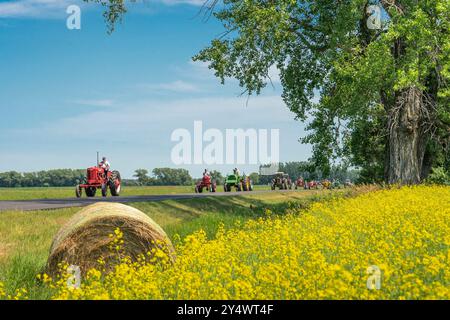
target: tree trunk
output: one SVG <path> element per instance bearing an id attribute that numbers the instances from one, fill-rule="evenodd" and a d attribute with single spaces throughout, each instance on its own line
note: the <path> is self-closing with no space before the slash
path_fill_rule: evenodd
<path id="1" fill-rule="evenodd" d="M 389 138 L 389 158 L 388 183 L 393 184 L 415 184 L 420 183 L 421 179 L 422 167 L 427 141 L 427 137 L 422 127 L 422 91 L 416 87 L 410 87 L 400 92 L 397 96 L 395 106 L 390 110 L 388 122 Z"/>

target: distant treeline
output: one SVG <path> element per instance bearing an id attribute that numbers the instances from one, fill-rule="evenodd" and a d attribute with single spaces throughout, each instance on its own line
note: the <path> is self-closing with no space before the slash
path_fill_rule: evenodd
<path id="1" fill-rule="evenodd" d="M 42 171 L 35 172 L 23 173 L 12 171 L 0 173 L 0 187 L 8 188 L 21 187 L 65 187 L 74 186 L 84 181 L 86 177 L 86 169 L 58 169 L 54 170 Z M 191 185 L 195 182 L 186 169 L 155 168 L 152 172 L 154 177 L 147 177 L 148 170 L 142 169 L 137 169 L 135 177 L 138 179 L 122 179 L 124 185 L 132 186 L 137 185 L 151 186 L 173 185 Z"/>
<path id="2" fill-rule="evenodd" d="M 55 169 L 57 170 L 53 170 L 25 173 L 21 173 L 14 171 L 0 173 L 0 187 L 55 187 L 74 186 L 84 179 L 86 174 L 86 170 L 78 169 Z"/>
<path id="3" fill-rule="evenodd" d="M 152 170 L 152 176 L 149 176 L 149 171 L 145 169 L 139 169 L 135 170 L 134 177 L 137 179 L 133 182 L 138 185 L 149 186 L 165 186 L 172 185 L 176 186 L 181 185 L 193 185 L 194 181 L 190 174 L 188 170 L 184 169 L 160 168 L 156 168 Z M 128 185 L 132 183 L 131 181 L 128 181 Z"/>
<path id="4" fill-rule="evenodd" d="M 0 173 L 0 187 L 66 187 L 73 186 L 84 181 L 86 174 L 86 169 L 57 169 L 53 170 L 25 173 L 21 173 L 14 171 Z M 191 176 L 188 170 L 184 169 L 162 168 L 155 168 L 150 172 L 145 169 L 139 169 L 135 170 L 134 179 L 124 179 L 123 184 L 127 186 L 170 186 L 193 185 L 198 179 Z M 358 171 L 338 166 L 332 168 L 328 176 L 318 170 L 310 162 L 289 162 L 280 164 L 279 170 L 288 174 L 293 179 L 301 177 L 308 180 L 318 180 L 326 178 L 336 180 L 343 182 L 347 179 L 357 181 L 358 175 Z M 256 172 L 249 175 L 255 184 L 266 184 L 271 182 L 272 176 L 260 175 Z M 213 170 L 210 173 L 213 179 L 220 185 L 224 183 L 225 176 L 221 172 Z"/>

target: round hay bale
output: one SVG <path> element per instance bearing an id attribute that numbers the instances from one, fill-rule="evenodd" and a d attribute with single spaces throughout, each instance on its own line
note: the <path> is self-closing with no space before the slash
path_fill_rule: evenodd
<path id="1" fill-rule="evenodd" d="M 59 231 L 56 235 L 51 246 L 46 271 L 49 275 L 57 275 L 60 271 L 60 263 L 78 266 L 84 275 L 88 270 L 99 266 L 100 257 L 105 263 L 105 268 L 110 270 L 118 261 L 118 253 L 111 249 L 111 235 L 117 227 L 123 233 L 121 249 L 121 253 L 135 261 L 141 254 L 146 254 L 153 248 L 158 247 L 166 251 L 172 260 L 174 249 L 164 230 L 147 215 L 135 208 L 121 204 L 100 202 L 86 207 L 74 215 Z"/>

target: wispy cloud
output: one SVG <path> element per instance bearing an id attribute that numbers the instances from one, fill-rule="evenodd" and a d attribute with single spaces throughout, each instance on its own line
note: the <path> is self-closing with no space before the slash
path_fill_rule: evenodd
<path id="1" fill-rule="evenodd" d="M 303 125 L 293 120 L 294 116 L 285 105 L 280 96 L 258 96 L 250 99 L 248 103 L 246 98 L 232 97 L 217 97 L 173 100 L 167 101 L 152 100 L 120 105 L 114 108 L 105 108 L 86 113 L 49 122 L 38 126 L 23 129 L 3 130 L 0 136 L 0 144 L 5 137 L 14 137 L 14 149 L 10 149 L 3 155 L 0 150 L 1 161 L 0 172 L 14 168 L 20 171 L 30 171 L 59 166 L 60 162 L 59 154 L 63 153 L 66 159 L 65 167 L 83 167 L 95 151 L 100 150 L 114 161 L 114 165 L 125 177 L 131 177 L 133 169 L 142 167 L 151 168 L 171 164 L 170 154 L 174 144 L 170 139 L 173 129 L 184 128 L 192 132 L 194 120 L 203 120 L 204 130 L 215 128 L 220 130 L 231 129 L 280 129 L 280 148 L 282 161 L 306 160 L 310 153 L 309 147 L 303 146 L 296 142 L 299 136 L 303 134 Z M 205 167 L 187 167 L 195 174 L 201 174 Z M 31 155 L 35 161 L 30 164 L 27 160 Z M 247 172 L 258 168 L 241 168 Z M 223 171 L 229 169 L 221 165 L 218 169 Z"/>
<path id="2" fill-rule="evenodd" d="M 142 88 L 147 89 L 153 91 L 165 91 L 179 93 L 187 93 L 198 92 L 201 90 L 200 89 L 197 85 L 181 80 L 171 82 L 167 83 L 151 84 L 145 84 L 141 85 Z"/>
<path id="3" fill-rule="evenodd" d="M 74 4 L 82 6 L 85 6 L 85 2 L 81 0 L 12 0 L 10 1 L 0 3 L 0 18 L 46 18 L 65 17 L 66 15 L 65 9 L 70 5 Z M 202 6 L 206 0 L 149 0 L 145 2 L 170 6 L 184 4 L 196 6 Z M 137 4 L 128 4 L 132 6 Z"/>
<path id="4" fill-rule="evenodd" d="M 11 18 L 38 17 L 45 18 L 58 17 L 66 16 L 65 9 L 71 4 L 82 4 L 82 1 L 78 0 L 14 0 L 0 3 L 0 18 Z"/>

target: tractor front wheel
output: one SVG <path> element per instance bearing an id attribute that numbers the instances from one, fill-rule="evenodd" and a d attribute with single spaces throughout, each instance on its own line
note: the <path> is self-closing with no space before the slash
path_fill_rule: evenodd
<path id="1" fill-rule="evenodd" d="M 87 187 L 85 190 L 87 198 L 88 197 L 95 197 L 96 191 L 97 189 L 94 187 Z"/>

